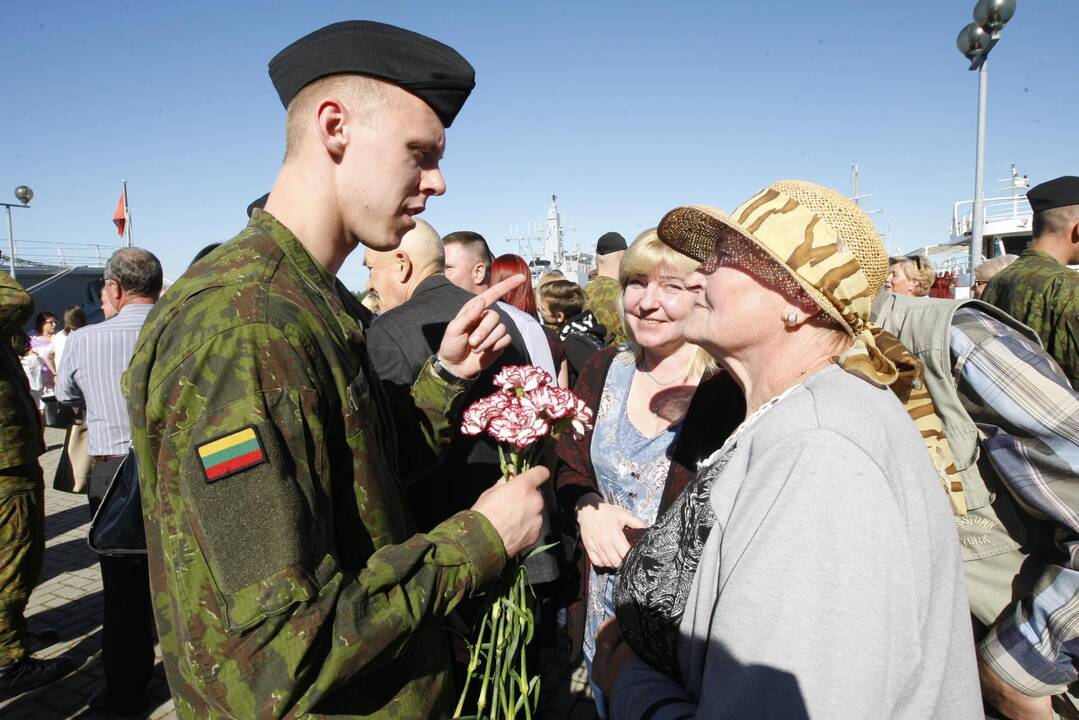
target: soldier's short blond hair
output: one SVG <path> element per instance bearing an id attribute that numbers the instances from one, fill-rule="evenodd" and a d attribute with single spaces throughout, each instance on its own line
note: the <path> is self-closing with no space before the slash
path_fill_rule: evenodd
<path id="1" fill-rule="evenodd" d="M 285 159 L 292 157 L 301 145 L 311 126 L 312 116 L 321 100 L 332 97 L 342 101 L 361 123 L 373 123 L 381 110 L 392 100 L 388 83 L 367 76 L 344 74 L 325 77 L 309 84 L 296 95 L 288 106 L 286 116 L 286 146 Z"/>

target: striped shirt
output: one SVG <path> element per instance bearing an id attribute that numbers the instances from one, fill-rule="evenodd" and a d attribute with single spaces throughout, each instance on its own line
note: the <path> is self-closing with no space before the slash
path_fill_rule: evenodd
<path id="1" fill-rule="evenodd" d="M 57 399 L 64 403 L 85 405 L 89 455 L 96 456 L 127 454 L 130 443 L 130 423 L 126 403 L 121 391 L 121 376 L 128 366 L 140 331 L 153 305 L 149 304 L 128 304 L 114 317 L 101 323 L 84 327 L 70 336 L 66 343 L 63 362 L 55 388 Z"/>
<path id="2" fill-rule="evenodd" d="M 992 409 L 974 418 L 983 436 L 982 446 L 1000 478 L 1029 514 L 1051 528 L 1061 563 L 1044 567 L 1033 597 L 1023 598 L 1007 609 L 979 644 L 979 656 L 1012 685 L 1035 697 L 1056 693 L 1079 678 L 1079 464 L 1079 398 L 1056 362 L 1039 346 L 985 314 L 965 308 L 955 312 L 949 335 L 959 394 L 965 405 Z M 976 344 L 967 332 L 980 328 L 994 333 L 993 339 Z"/>

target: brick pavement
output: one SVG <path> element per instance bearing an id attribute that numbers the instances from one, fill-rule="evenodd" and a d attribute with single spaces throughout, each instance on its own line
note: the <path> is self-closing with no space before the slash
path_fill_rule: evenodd
<path id="1" fill-rule="evenodd" d="M 52 491 L 51 483 L 64 435 L 63 431 L 50 429 L 45 433 L 49 451 L 40 458 L 46 481 L 46 553 L 41 582 L 32 595 L 27 613 L 31 629 L 54 627 L 60 632 L 60 642 L 36 655 L 50 658 L 69 651 L 80 663 L 80 668 L 56 684 L 0 703 L 0 717 L 9 720 L 100 717 L 87 709 L 86 700 L 100 685 L 103 673 L 100 656 L 101 582 L 96 556 L 85 543 L 90 518 L 85 496 Z M 544 653 L 542 688 L 544 717 L 553 720 L 592 720 L 594 711 L 583 665 L 571 664 L 564 651 Z M 176 718 L 158 654 L 154 680 L 148 689 L 151 709 L 140 717 L 153 719 Z"/>

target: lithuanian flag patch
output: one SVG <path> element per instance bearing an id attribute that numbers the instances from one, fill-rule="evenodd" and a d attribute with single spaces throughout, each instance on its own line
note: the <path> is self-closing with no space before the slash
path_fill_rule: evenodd
<path id="1" fill-rule="evenodd" d="M 256 428 L 252 426 L 248 426 L 238 431 L 197 446 L 197 453 L 202 465 L 206 482 L 211 483 L 241 471 L 245 470 L 268 461 Z"/>

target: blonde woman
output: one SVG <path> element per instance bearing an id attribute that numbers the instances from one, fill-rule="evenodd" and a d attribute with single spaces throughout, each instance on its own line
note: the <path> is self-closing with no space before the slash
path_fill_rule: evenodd
<path id="1" fill-rule="evenodd" d="M 634 541 L 688 482 L 697 462 L 715 450 L 724 423 L 733 428 L 745 413 L 741 398 L 729 377 L 712 375 L 714 365 L 701 349 L 686 342 L 683 331 L 695 300 L 683 281 L 698 264 L 662 244 L 653 229 L 642 234 L 625 252 L 619 273 L 624 324 L 630 340 L 629 349 L 606 348 L 583 366 L 573 390 L 593 409 L 596 418 L 594 430 L 578 441 L 564 436 L 556 448 L 562 464 L 557 475 L 559 502 L 571 522 L 579 526 L 583 563 L 584 590 L 581 603 L 570 611 L 570 633 L 575 645 L 581 642 L 587 661 L 592 661 L 596 632 L 602 621 L 613 614 L 613 590 L 622 559 Z M 594 687 L 597 712 L 601 718 L 607 717 L 605 697 Z"/>
<path id="2" fill-rule="evenodd" d="M 884 285 L 885 289 L 895 294 L 916 296 L 921 297 L 928 296 L 936 278 L 936 273 L 928 258 L 919 255 L 889 258 L 889 273 Z"/>

